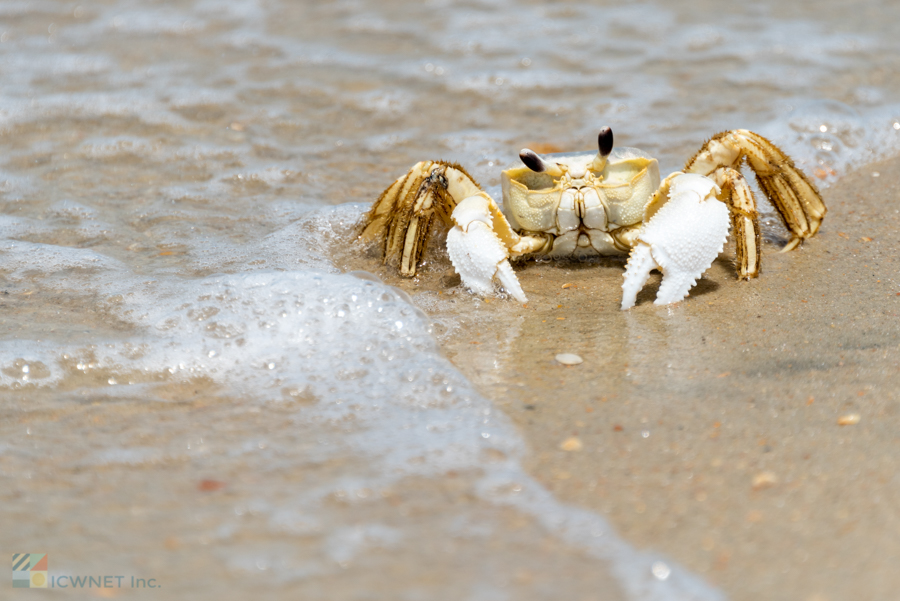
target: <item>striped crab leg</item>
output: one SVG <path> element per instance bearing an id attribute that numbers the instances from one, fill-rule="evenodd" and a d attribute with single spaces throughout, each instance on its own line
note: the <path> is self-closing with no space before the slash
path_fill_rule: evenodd
<path id="1" fill-rule="evenodd" d="M 733 130 L 715 134 L 686 165 L 685 172 L 713 177 L 723 188 L 728 188 L 726 202 L 732 208 L 733 226 L 736 236 L 737 253 L 740 263 L 738 276 L 743 279 L 757 277 L 759 272 L 759 227 L 755 200 L 749 187 L 736 173 L 745 161 L 754 172 L 761 188 L 776 209 L 785 226 L 791 231 L 792 238 L 781 252 L 789 251 L 816 234 L 827 211 L 820 194 L 814 185 L 782 150 L 766 138 L 748 130 Z"/>
<path id="2" fill-rule="evenodd" d="M 487 295 L 493 292 L 495 278 L 515 299 L 523 303 L 527 300 L 509 263 L 508 258 L 537 251 L 545 246 L 546 239 L 517 235 L 496 204 L 461 166 L 441 161 L 419 162 L 404 176 L 395 181 L 381 196 L 365 218 L 360 238 L 366 241 L 382 239 L 384 262 L 398 262 L 401 275 L 413 278 L 427 248 L 435 218 L 451 228 L 447 236 L 447 249 L 451 260 L 464 285 L 478 294 Z"/>

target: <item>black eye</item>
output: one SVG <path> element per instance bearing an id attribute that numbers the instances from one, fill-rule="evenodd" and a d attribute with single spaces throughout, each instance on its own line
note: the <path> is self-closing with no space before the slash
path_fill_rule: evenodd
<path id="1" fill-rule="evenodd" d="M 613 133 L 610 127 L 606 126 L 600 130 L 598 137 L 599 155 L 606 156 L 610 154 L 613 148 Z"/>
<path id="2" fill-rule="evenodd" d="M 545 171 L 544 161 L 534 152 L 528 149 L 524 149 L 519 153 L 520 158 L 527 168 L 528 167 L 532 171 L 540 173 Z"/>

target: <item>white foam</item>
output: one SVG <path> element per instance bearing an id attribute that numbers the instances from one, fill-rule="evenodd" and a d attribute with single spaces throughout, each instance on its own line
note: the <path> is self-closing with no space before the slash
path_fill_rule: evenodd
<path id="1" fill-rule="evenodd" d="M 860 110 L 833 100 L 815 100 L 804 102 L 795 107 L 784 117 L 776 120 L 761 128 L 760 132 L 779 144 L 816 182 L 826 187 L 851 171 L 872 162 L 889 158 L 900 153 L 900 126 L 893 125 L 900 122 L 900 104 L 882 106 Z"/>
<path id="2" fill-rule="evenodd" d="M 38 278 L 64 278 L 69 272 L 80 272 L 92 276 L 99 272 L 107 273 L 122 267 L 121 263 L 107 256 L 88 249 L 79 249 L 7 239 L 0 241 L 0 248 L 3 252 L 3 261 L 2 268 L 9 280 L 13 282 Z M 14 231 L 36 231 L 36 227 L 27 227 L 28 222 L 24 220 L 10 220 L 10 228 Z M 9 384 L 0 376 L 0 385 Z M 89 286 L 83 292 L 91 292 Z"/>

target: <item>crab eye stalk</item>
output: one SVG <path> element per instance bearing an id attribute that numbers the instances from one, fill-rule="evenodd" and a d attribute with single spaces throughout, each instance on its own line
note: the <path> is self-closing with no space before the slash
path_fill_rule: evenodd
<path id="1" fill-rule="evenodd" d="M 561 165 L 547 161 L 535 152 L 527 148 L 520 151 L 519 156 L 523 163 L 531 170 L 538 173 L 545 172 L 554 177 L 561 177 L 565 171 L 565 167 Z"/>
<path id="2" fill-rule="evenodd" d="M 527 168 L 528 167 L 532 171 L 540 173 L 546 171 L 546 165 L 542 158 L 533 151 L 529 149 L 523 149 L 519 154 L 520 158 Z"/>
<path id="3" fill-rule="evenodd" d="M 612 151 L 614 142 L 613 137 L 613 132 L 609 126 L 605 126 L 599 131 L 598 138 L 599 154 L 604 157 L 608 156 Z"/>
<path id="4" fill-rule="evenodd" d="M 599 173 L 605 168 L 607 162 L 607 158 L 610 154 L 613 148 L 613 134 L 610 127 L 606 126 L 600 130 L 598 137 L 598 143 L 599 151 L 597 156 L 593 160 L 591 166 L 592 170 Z"/>

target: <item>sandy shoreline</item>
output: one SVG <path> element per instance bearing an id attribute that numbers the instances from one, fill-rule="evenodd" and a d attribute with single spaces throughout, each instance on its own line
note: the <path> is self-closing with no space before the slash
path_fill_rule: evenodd
<path id="1" fill-rule="evenodd" d="M 900 190 L 900 158 L 849 175 L 824 194 L 830 210 L 820 234 L 798 251 L 779 255 L 772 244 L 764 249 L 762 278 L 737 283 L 727 254 L 718 260 L 687 301 L 662 309 L 652 304 L 656 283 L 649 285 L 632 311 L 619 311 L 622 262 L 520 265 L 518 273 L 530 300 L 527 307 L 499 299 L 480 300 L 461 289 L 439 252 L 417 280 L 405 280 L 343 241 L 352 222 L 334 226 L 335 259 L 343 270 L 367 269 L 408 292 L 434 323 L 437 340 L 452 363 L 515 424 L 526 443 L 523 468 L 563 503 L 599 513 L 628 544 L 661 554 L 720 588 L 732 600 L 830 601 L 892 598 L 900 583 L 893 561 L 900 553 L 900 515 L 896 510 L 900 407 L 897 209 L 887 209 Z M 365 478 L 373 468 L 347 450 L 330 457 L 318 439 L 339 441 L 365 424 L 305 422 L 299 415 L 320 400 L 301 396 L 262 408 L 225 394 L 208 378 L 178 382 L 159 379 L 152 388 L 116 398 L 78 373 L 65 387 L 11 392 L 3 421 L 3 441 L 22 452 L 0 454 L 0 471 L 24 475 L 0 495 L 7 506 L 8 544 L 23 550 L 42 543 L 69 570 L 101 569 L 147 576 L 165 574 L 170 593 L 190 591 L 195 598 L 241 598 L 263 587 L 270 598 L 358 598 L 362 591 L 419 591 L 428 598 L 458 599 L 491 583 L 524 598 L 628 599 L 610 564 L 542 524 L 538 516 L 487 500 L 479 491 L 479 470 L 400 480 L 389 487 L 331 495 L 320 510 L 333 529 L 315 527 L 302 491 L 333 489 L 332 482 Z M 10 328 L 24 337 L 66 303 L 46 292 L 13 290 L 6 298 Z M 99 305 L 64 328 L 116 327 Z M 373 551 L 344 556 L 371 524 L 379 525 L 365 545 Z M 578 353 L 585 363 L 567 368 L 553 359 L 558 352 Z M 839 417 L 859 414 L 856 425 L 839 426 Z M 276 572 L 257 569 L 260 560 L 275 562 Z M 484 456 L 483 463 L 508 459 L 501 454 Z M 231 456 L 251 442 L 255 452 Z"/>
<path id="2" fill-rule="evenodd" d="M 453 288 L 420 294 L 416 300 L 440 323 L 452 316 L 441 344 L 455 365 L 513 419 L 530 446 L 525 468 L 561 500 L 602 513 L 628 542 L 663 552 L 720 587 L 735 601 L 755 599 L 827 600 L 891 598 L 900 586 L 900 574 L 891 561 L 900 554 L 900 517 L 896 510 L 900 409 L 898 243 L 899 214 L 891 208 L 900 188 L 900 160 L 891 160 L 849 175 L 824 194 L 830 212 L 819 235 L 798 251 L 779 255 L 771 243 L 764 248 L 762 277 L 750 283 L 736 283 L 727 254 L 720 258 L 685 303 L 661 308 L 652 304 L 656 283 L 646 287 L 633 311 L 619 312 L 622 264 L 531 264 L 517 269 L 530 303 L 525 307 L 497 299 L 479 302 Z M 442 285 L 435 274 L 408 283 L 384 273 L 388 281 L 413 293 Z M 582 365 L 567 368 L 554 362 L 555 353 L 574 352 L 585 358 Z M 560 443 L 574 436 L 582 449 L 564 452 Z M 859 414 L 857 425 L 838 426 L 839 417 Z"/>
<path id="3" fill-rule="evenodd" d="M 900 213 L 888 208 L 900 189 L 900 160 L 891 160 L 850 175 L 824 194 L 830 210 L 820 234 L 798 251 L 779 255 L 772 244 L 764 249 L 762 278 L 748 283 L 735 282 L 728 254 L 719 259 L 687 301 L 662 309 L 652 304 L 656 283 L 649 285 L 632 311 L 619 311 L 622 262 L 544 263 L 519 266 L 519 277 L 530 300 L 527 307 L 499 299 L 481 300 L 463 291 L 438 252 L 417 280 L 403 280 L 352 245 L 336 245 L 335 257 L 342 270 L 367 269 L 408 292 L 434 323 L 437 340 L 452 363 L 517 426 L 529 449 L 520 459 L 527 472 L 562 502 L 598 513 L 630 544 L 665 556 L 722 589 L 729 599 L 828 601 L 892 598 L 900 580 L 891 560 L 900 554 L 900 515 L 896 510 L 900 405 L 897 232 Z M 4 417 L 3 438 L 11 448 L 35 449 L 36 455 L 0 454 L 0 468 L 7 474 L 28 474 L 0 495 L 10 508 L 8 543 L 24 549 L 41 542 L 77 569 L 96 567 L 141 575 L 167 574 L 167 587 L 203 598 L 236 598 L 264 586 L 270 598 L 357 598 L 360 591 L 419 590 L 431 598 L 460 598 L 490 582 L 528 598 L 627 599 L 608 564 L 540 523 L 539 518 L 479 496 L 479 470 L 403 480 L 355 499 L 334 497 L 322 509 L 338 530 L 312 528 L 296 495 L 344 478 L 363 477 L 373 468 L 346 454 L 323 460 L 319 436 L 341 440 L 355 425 L 306 423 L 297 417 L 318 399 L 301 397 L 264 409 L 226 395 L 207 379 L 157 382 L 151 404 L 142 392 L 118 399 L 97 387 L 12 392 Z M 9 326 L 24 335 L 65 303 L 38 290 L 26 296 L 15 289 L 7 296 Z M 414 535 L 368 541 L 376 551 L 356 554 L 346 566 L 322 554 L 347 552 L 333 541 L 374 523 Z M 99 305 L 96 314 L 81 314 L 68 328 L 115 327 Z M 252 565 L 260 557 L 282 562 L 277 580 Z M 567 368 L 553 359 L 558 352 L 578 353 L 585 363 Z M 230 458 L 235 449 L 262 438 L 257 454 Z M 297 566 L 319 566 L 316 575 L 290 576 Z M 350 222 L 337 226 L 331 244 L 344 239 Z M 856 425 L 839 426 L 839 417 L 858 413 Z M 93 519 L 104 526 L 98 531 L 84 529 Z"/>

